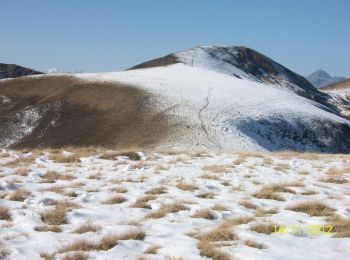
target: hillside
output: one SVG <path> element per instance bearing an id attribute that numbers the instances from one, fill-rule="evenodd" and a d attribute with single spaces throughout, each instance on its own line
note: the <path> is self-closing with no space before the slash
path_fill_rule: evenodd
<path id="1" fill-rule="evenodd" d="M 332 96 L 334 104 L 338 106 L 341 110 L 343 115 L 349 118 L 350 120 L 350 79 L 346 80 L 345 80 L 332 84 L 328 85 L 320 89 L 324 92 Z"/>
<path id="2" fill-rule="evenodd" d="M 0 63 L 0 79 L 10 78 L 14 78 L 24 76 L 41 74 L 43 73 L 30 69 L 20 66 L 13 64 L 6 64 Z"/>
<path id="3" fill-rule="evenodd" d="M 328 85 L 336 83 L 342 81 L 346 79 L 345 77 L 333 77 L 329 75 L 326 71 L 322 70 L 318 70 L 308 76 L 307 79 L 308 81 L 312 83 L 315 87 L 320 88 L 324 87 Z"/>
<path id="4" fill-rule="evenodd" d="M 0 81 L 1 110 L 2 128 L 0 142 L 1 147 L 37 147 L 86 146 L 91 145 L 115 147 L 125 149 L 132 147 L 147 149 L 181 149 L 273 151 L 287 150 L 324 152 L 333 153 L 350 151 L 350 122 L 339 116 L 331 96 L 316 89 L 305 79 L 265 56 L 247 48 L 214 46 L 210 47 L 199 47 L 174 54 L 139 65 L 127 71 L 106 73 L 84 73 L 71 76 L 48 75 Z"/>

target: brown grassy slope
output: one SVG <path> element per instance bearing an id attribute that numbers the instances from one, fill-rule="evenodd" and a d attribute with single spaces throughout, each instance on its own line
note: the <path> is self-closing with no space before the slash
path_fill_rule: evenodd
<path id="1" fill-rule="evenodd" d="M 349 89 L 350 91 L 350 79 L 348 79 L 335 83 L 331 84 L 321 88 L 322 91 L 336 90 Z"/>
<path id="2" fill-rule="evenodd" d="M 22 118 L 20 112 L 32 107 L 37 108 L 43 115 L 33 132 L 14 144 L 11 148 L 34 147 L 93 146 L 116 147 L 120 149 L 129 149 L 135 147 L 141 148 L 156 145 L 168 131 L 167 121 L 162 117 L 157 117 L 150 111 L 146 112 L 143 108 L 148 104 L 150 95 L 139 89 L 114 83 L 83 82 L 71 76 L 51 76 L 19 78 L 0 82 L 0 96 L 4 96 L 10 99 L 11 103 L 0 103 L 0 117 L 1 123 L 0 140 L 6 136 L 15 127 L 19 125 L 18 118 Z"/>

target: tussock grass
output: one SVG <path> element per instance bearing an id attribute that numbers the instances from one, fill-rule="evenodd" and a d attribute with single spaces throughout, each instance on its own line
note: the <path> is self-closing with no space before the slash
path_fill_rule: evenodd
<path id="1" fill-rule="evenodd" d="M 23 176 L 27 176 L 30 171 L 30 169 L 25 167 L 21 167 L 21 168 L 16 169 L 14 173 L 16 175 Z"/>
<path id="2" fill-rule="evenodd" d="M 247 246 L 259 249 L 267 249 L 267 246 L 261 243 L 256 242 L 253 240 L 246 240 L 245 239 L 244 244 Z"/>
<path id="3" fill-rule="evenodd" d="M 128 191 L 126 188 L 122 187 L 114 187 L 116 188 L 112 188 L 109 190 L 117 193 L 127 193 Z"/>
<path id="4" fill-rule="evenodd" d="M 215 197 L 215 193 L 211 192 L 205 192 L 207 193 L 203 193 L 196 195 L 196 197 L 206 199 L 214 199 Z"/>
<path id="5" fill-rule="evenodd" d="M 175 203 L 168 204 L 164 204 L 157 210 L 153 212 L 146 216 L 148 218 L 155 218 L 153 219 L 161 218 L 165 216 L 169 213 L 174 213 L 185 210 L 188 210 L 189 208 L 179 202 L 173 202 Z"/>
<path id="6" fill-rule="evenodd" d="M 102 202 L 104 204 L 119 204 L 124 202 L 128 200 L 124 197 L 119 195 L 115 195 L 117 196 L 114 196 Z"/>
<path id="7" fill-rule="evenodd" d="M 303 184 L 296 182 L 293 183 L 288 183 L 272 184 L 263 186 L 259 191 L 253 194 L 254 197 L 261 199 L 269 199 L 273 200 L 284 201 L 284 198 L 282 197 L 278 194 L 276 193 L 290 193 L 295 194 L 296 192 L 288 187 L 299 187 L 303 185 Z"/>
<path id="8" fill-rule="evenodd" d="M 88 257 L 85 253 L 79 252 L 75 252 L 73 253 L 69 253 L 64 256 L 62 260 L 87 260 L 88 258 Z"/>
<path id="9" fill-rule="evenodd" d="M 211 211 L 207 209 L 201 209 L 203 210 L 199 210 L 194 213 L 191 217 L 196 218 L 202 218 L 212 220 L 216 218 L 215 214 Z"/>
<path id="10" fill-rule="evenodd" d="M 211 242 L 226 241 L 230 241 L 237 240 L 238 238 L 236 234 L 232 231 L 229 229 L 225 229 L 218 227 L 206 233 L 202 234 L 199 235 L 200 242 L 201 241 Z"/>
<path id="11" fill-rule="evenodd" d="M 203 172 L 204 171 L 207 171 L 215 173 L 226 173 L 230 172 L 230 170 L 232 166 L 228 165 L 223 165 L 215 164 L 213 165 L 209 165 L 202 167 Z"/>
<path id="12" fill-rule="evenodd" d="M 136 208 L 142 208 L 151 209 L 150 205 L 147 203 L 151 200 L 155 199 L 155 196 L 151 195 L 148 195 L 141 197 L 136 200 L 131 206 L 131 207 Z"/>
<path id="13" fill-rule="evenodd" d="M 305 202 L 301 202 L 294 205 L 286 208 L 288 210 L 299 212 L 302 212 L 310 215 L 311 216 L 329 216 L 333 214 L 335 210 L 327 205 L 321 202 L 315 201 L 307 201 Z"/>
<path id="14" fill-rule="evenodd" d="M 160 248 L 160 246 L 154 245 L 153 245 L 149 247 L 148 248 L 144 253 L 145 254 L 157 254 L 157 253 Z"/>
<path id="15" fill-rule="evenodd" d="M 130 160 L 137 161 L 141 159 L 140 155 L 138 153 L 129 151 L 130 152 L 123 152 L 118 155 L 121 156 L 125 156 L 129 158 Z"/>
<path id="16" fill-rule="evenodd" d="M 305 191 L 300 194 L 302 195 L 313 195 L 317 194 L 317 192 L 312 190 L 307 190 L 309 191 Z"/>
<path id="17" fill-rule="evenodd" d="M 58 225 L 65 224 L 67 223 L 66 214 L 69 211 L 75 208 L 76 208 L 80 207 L 76 204 L 71 202 L 65 201 L 61 201 L 63 202 L 57 202 L 57 203 L 54 209 L 48 210 L 40 214 L 42 222 L 49 225 Z"/>
<path id="18" fill-rule="evenodd" d="M 86 233 L 89 232 L 96 232 L 100 230 L 101 228 L 101 226 L 94 224 L 88 221 L 84 223 L 77 228 L 75 229 L 73 233 L 80 234 Z"/>
<path id="19" fill-rule="evenodd" d="M 163 186 L 157 186 L 159 187 L 155 187 L 151 189 L 146 192 L 145 193 L 145 194 L 150 195 L 157 195 L 166 193 L 166 188 Z"/>
<path id="20" fill-rule="evenodd" d="M 240 216 L 242 217 L 237 217 L 226 219 L 219 225 L 220 230 L 221 229 L 229 229 L 233 227 L 234 226 L 239 225 L 246 224 L 252 221 L 253 219 L 253 217 L 247 216 Z"/>
<path id="21" fill-rule="evenodd" d="M 253 224 L 250 228 L 250 230 L 254 231 L 258 233 L 269 234 L 273 233 L 275 230 L 275 226 L 279 226 L 277 224 L 270 222 L 266 222 L 268 223 L 257 223 Z"/>
<path id="22" fill-rule="evenodd" d="M 338 216 L 334 216 L 327 219 L 327 223 L 331 224 L 332 226 L 332 232 L 334 232 L 335 233 L 333 237 L 340 238 L 350 238 L 350 221 L 349 217 L 348 219 Z"/>
<path id="23" fill-rule="evenodd" d="M 222 252 L 216 248 L 215 247 L 213 244 L 206 241 L 199 241 L 199 244 L 198 242 L 197 246 L 200 252 L 200 255 L 204 257 L 207 257 L 214 260 L 229 260 L 232 258 L 227 254 Z"/>
<path id="24" fill-rule="evenodd" d="M 229 209 L 225 206 L 220 204 L 216 204 L 210 209 L 217 211 L 226 211 Z"/>
<path id="25" fill-rule="evenodd" d="M 11 220 L 11 216 L 10 212 L 8 208 L 3 206 L 0 206 L 0 220 L 5 220 L 9 221 Z"/>
<path id="26" fill-rule="evenodd" d="M 62 231 L 60 227 L 56 225 L 40 225 L 35 227 L 34 226 L 34 230 L 40 232 L 53 232 L 57 233 Z"/>
<path id="27" fill-rule="evenodd" d="M 19 189 L 15 191 L 10 194 L 9 199 L 13 201 L 24 201 L 27 197 L 31 195 L 32 194 L 28 191 L 24 189 Z"/>
<path id="28" fill-rule="evenodd" d="M 220 180 L 220 178 L 216 175 L 206 173 L 206 174 L 201 175 L 200 178 L 214 180 Z"/>
<path id="29" fill-rule="evenodd" d="M 74 163 L 81 162 L 80 157 L 78 154 L 66 155 L 65 155 L 62 153 L 59 153 L 55 154 L 50 154 L 49 159 L 55 162 L 56 163 Z"/>
<path id="30" fill-rule="evenodd" d="M 198 189 L 198 187 L 197 186 L 193 184 L 187 183 L 180 181 L 182 182 L 178 182 L 176 186 L 179 189 L 186 191 L 193 191 Z"/>
<path id="31" fill-rule="evenodd" d="M 250 201 L 246 199 L 245 199 L 241 201 L 240 200 L 239 205 L 246 207 L 244 208 L 253 209 L 257 209 L 257 206 L 255 205 Z"/>
<path id="32" fill-rule="evenodd" d="M 321 181 L 326 183 L 341 184 L 348 183 L 348 180 L 344 179 L 346 178 L 331 176 L 329 177 L 328 177 L 321 179 Z"/>
<path id="33" fill-rule="evenodd" d="M 255 216 L 258 217 L 263 217 L 267 215 L 276 214 L 278 213 L 278 210 L 276 209 L 266 209 L 258 208 L 255 213 Z"/>

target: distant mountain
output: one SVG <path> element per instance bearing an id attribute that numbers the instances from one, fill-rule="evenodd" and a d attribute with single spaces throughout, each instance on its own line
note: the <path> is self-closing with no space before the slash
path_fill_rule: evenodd
<path id="1" fill-rule="evenodd" d="M 24 76 L 33 75 L 42 74 L 44 73 L 40 72 L 27 68 L 18 65 L 12 64 L 6 64 L 0 63 L 0 79 L 9 78 L 14 78 Z"/>
<path id="2" fill-rule="evenodd" d="M 318 88 L 331 84 L 341 81 L 345 80 L 347 78 L 343 77 L 333 77 L 329 75 L 326 71 L 322 70 L 318 70 L 308 76 L 307 78 L 314 86 Z"/>

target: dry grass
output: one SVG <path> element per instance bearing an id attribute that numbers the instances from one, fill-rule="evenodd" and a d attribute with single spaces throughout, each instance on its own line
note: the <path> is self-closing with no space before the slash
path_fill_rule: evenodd
<path id="1" fill-rule="evenodd" d="M 89 251 L 98 250 L 98 245 L 92 242 L 85 239 L 81 239 L 74 242 L 67 246 L 61 248 L 58 252 L 60 253 L 64 253 L 74 251 Z M 104 250 L 107 250 L 113 247 L 117 244 L 117 240 L 116 240 L 114 245 L 113 243 L 112 247 L 109 243 L 110 248 Z M 100 247 L 99 249 L 101 250 Z"/>
<path id="2" fill-rule="evenodd" d="M 59 173 L 55 171 L 48 171 L 41 177 L 46 181 L 44 182 L 50 183 L 54 183 L 59 177 Z"/>
<path id="3" fill-rule="evenodd" d="M 200 252 L 200 255 L 204 257 L 207 257 L 214 260 L 229 260 L 232 258 L 227 254 L 222 252 L 216 248 L 215 247 L 214 245 L 206 241 L 200 241 L 197 245 L 198 248 Z"/>
<path id="4" fill-rule="evenodd" d="M 193 184 L 187 183 L 181 181 L 177 183 L 176 187 L 179 189 L 186 191 L 193 191 L 198 189 L 198 187 L 197 186 Z"/>
<path id="5" fill-rule="evenodd" d="M 145 254 L 157 254 L 157 253 L 160 248 L 160 246 L 154 245 L 150 246 L 144 253 Z"/>
<path id="6" fill-rule="evenodd" d="M 10 221 L 11 219 L 11 217 L 10 212 L 8 208 L 3 206 L 0 206 L 0 220 L 5 220 Z"/>
<path id="7" fill-rule="evenodd" d="M 317 192 L 312 190 L 307 190 L 309 191 L 305 191 L 299 194 L 303 195 L 313 195 L 317 194 Z"/>
<path id="8" fill-rule="evenodd" d="M 113 160 L 120 154 L 114 151 L 107 151 L 103 153 L 99 156 L 99 159 L 109 160 Z"/>
<path id="9" fill-rule="evenodd" d="M 214 180 L 220 180 L 220 178 L 216 175 L 206 173 L 206 174 L 201 175 L 200 178 Z"/>
<path id="10" fill-rule="evenodd" d="M 40 232 L 55 232 L 57 233 L 62 231 L 60 227 L 56 225 L 42 225 L 34 227 L 34 230 Z"/>
<path id="11" fill-rule="evenodd" d="M 72 163 L 81 162 L 80 159 L 79 155 L 75 154 L 69 155 L 68 156 L 63 154 L 64 153 L 59 153 L 55 154 L 50 154 L 49 159 L 55 162 L 56 163 Z"/>
<path id="12" fill-rule="evenodd" d="M 192 216 L 194 218 L 202 218 L 212 220 L 216 218 L 215 214 L 209 210 L 207 209 L 201 209 L 203 210 L 199 210 L 195 212 Z"/>
<path id="13" fill-rule="evenodd" d="M 251 226 L 250 229 L 251 230 L 260 233 L 266 234 L 270 234 L 274 232 L 275 230 L 275 226 L 279 226 L 278 225 L 271 222 L 267 222 L 269 223 L 257 223 Z"/>
<path id="14" fill-rule="evenodd" d="M 207 193 L 203 193 L 196 195 L 196 197 L 206 199 L 214 199 L 215 197 L 215 193 L 211 192 L 205 192 Z"/>
<path id="15" fill-rule="evenodd" d="M 119 195 L 115 195 L 117 196 L 114 196 L 102 202 L 104 204 L 119 204 L 124 202 L 128 200 L 124 197 Z"/>
<path id="16" fill-rule="evenodd" d="M 261 199 L 269 199 L 273 200 L 284 201 L 284 198 L 282 197 L 278 194 L 276 194 L 280 192 L 296 194 L 294 193 L 297 193 L 288 187 L 300 187 L 301 184 L 297 183 L 290 183 L 272 184 L 263 186 L 259 191 L 253 194 L 254 197 Z"/>
<path id="17" fill-rule="evenodd" d="M 334 237 L 339 238 L 350 238 L 350 219 L 346 219 L 338 216 L 333 216 L 335 217 L 328 218 L 327 221 L 332 227 L 332 231 L 330 232 L 335 232 Z"/>
<path id="18" fill-rule="evenodd" d="M 333 176 L 329 176 L 331 177 L 327 177 L 320 180 L 321 181 L 326 183 L 341 184 L 348 183 L 348 179 L 347 181 L 345 178 Z"/>
<path id="19" fill-rule="evenodd" d="M 117 193 L 127 193 L 128 191 L 126 188 L 122 187 L 116 187 L 109 190 Z"/>
<path id="20" fill-rule="evenodd" d="M 142 208 L 151 209 L 150 205 L 148 203 L 149 201 L 154 199 L 156 197 L 152 195 L 147 195 L 142 197 L 141 197 L 136 200 L 135 203 L 133 203 L 131 207 L 136 208 Z"/>
<path id="21" fill-rule="evenodd" d="M 146 237 L 146 233 L 144 231 L 140 230 L 130 230 L 118 235 L 118 240 L 142 240 Z"/>
<path id="22" fill-rule="evenodd" d="M 213 165 L 209 165 L 202 167 L 202 168 L 203 171 L 207 171 L 215 173 L 226 173 L 230 172 L 230 170 L 232 166 L 228 165 L 221 165 L 215 164 Z"/>
<path id="23" fill-rule="evenodd" d="M 239 205 L 240 205 L 245 207 L 249 209 L 257 209 L 257 206 L 252 203 L 250 203 L 252 202 L 246 199 L 245 199 L 241 201 L 240 200 Z"/>
<path id="24" fill-rule="evenodd" d="M 189 208 L 179 202 L 173 202 L 175 203 L 168 204 L 164 204 L 157 210 L 153 212 L 151 212 L 148 216 L 147 214 L 147 218 L 155 218 L 153 219 L 161 218 L 165 216 L 169 213 L 175 213 L 184 210 L 188 210 Z"/>
<path id="25" fill-rule="evenodd" d="M 162 194 L 166 193 L 166 188 L 163 186 L 158 186 L 160 187 L 155 187 L 147 191 L 145 194 L 150 195 L 155 195 Z"/>
<path id="26" fill-rule="evenodd" d="M 10 194 L 9 199 L 13 201 L 21 201 L 23 202 L 27 197 L 31 195 L 32 194 L 28 191 L 24 189 L 19 189 L 15 191 Z"/>
<path id="27" fill-rule="evenodd" d="M 294 205 L 286 208 L 288 210 L 299 212 L 302 212 L 310 215 L 311 216 L 329 216 L 333 214 L 335 210 L 327 205 L 321 202 L 315 201 L 307 201 L 305 202 L 301 202 Z"/>
<path id="28" fill-rule="evenodd" d="M 2 241 L 0 241 L 0 259 L 6 259 L 7 256 L 10 255 L 11 251 L 4 245 Z"/>
<path id="29" fill-rule="evenodd" d="M 80 207 L 76 204 L 71 202 L 66 201 L 62 201 L 64 202 L 57 202 L 57 203 L 54 209 L 48 210 L 40 214 L 42 222 L 49 225 L 57 225 L 66 224 L 67 222 L 66 217 L 66 213 L 71 210 Z"/>
<path id="30" fill-rule="evenodd" d="M 85 253 L 79 252 L 74 252 L 72 253 L 66 254 L 63 258 L 62 260 L 87 260 L 88 258 L 88 257 Z"/>
<path id="31" fill-rule="evenodd" d="M 120 156 L 125 156 L 129 158 L 130 160 L 137 161 L 141 159 L 140 155 L 135 152 L 123 152 L 118 155 Z"/>
<path id="32" fill-rule="evenodd" d="M 99 225 L 93 224 L 90 222 L 88 221 L 86 222 L 81 225 L 76 229 L 75 229 L 73 233 L 81 234 L 89 232 L 96 232 L 100 230 L 102 228 Z"/>
<path id="33" fill-rule="evenodd" d="M 210 209 L 217 211 L 226 211 L 229 209 L 225 206 L 220 204 L 216 204 Z"/>
<path id="34" fill-rule="evenodd" d="M 256 210 L 255 215 L 257 217 L 263 217 L 267 215 L 276 214 L 278 213 L 278 210 L 276 209 L 262 209 L 260 208 Z"/>
<path id="35" fill-rule="evenodd" d="M 245 239 L 244 244 L 247 246 L 259 249 L 267 249 L 267 246 L 261 243 L 258 243 L 252 240 L 246 240 Z"/>
<path id="36" fill-rule="evenodd" d="M 233 227 L 234 226 L 239 225 L 246 224 L 252 221 L 253 219 L 253 217 L 245 216 L 241 216 L 243 217 L 237 217 L 226 219 L 219 225 L 220 230 L 221 229 L 229 229 Z"/>
<path id="37" fill-rule="evenodd" d="M 212 242 L 225 241 L 230 241 L 237 240 L 238 238 L 236 234 L 232 231 L 229 229 L 224 229 L 219 227 L 208 232 L 203 234 L 200 234 L 199 237 L 200 241 Z"/>
<path id="38" fill-rule="evenodd" d="M 14 173 L 16 175 L 23 176 L 27 176 L 30 171 L 30 169 L 28 168 L 22 167 L 17 169 L 16 169 Z"/>

